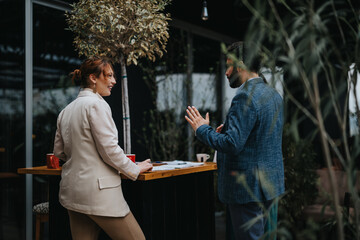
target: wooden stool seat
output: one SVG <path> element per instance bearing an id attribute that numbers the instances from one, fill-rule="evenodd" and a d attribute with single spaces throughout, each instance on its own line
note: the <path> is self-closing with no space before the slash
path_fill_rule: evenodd
<path id="1" fill-rule="evenodd" d="M 41 232 L 42 234 L 41 227 L 42 223 L 50 221 L 49 220 L 49 202 L 43 202 L 45 203 L 40 203 L 34 206 L 33 209 L 34 214 L 35 212 L 36 218 L 36 225 L 35 238 L 36 240 L 40 240 Z"/>

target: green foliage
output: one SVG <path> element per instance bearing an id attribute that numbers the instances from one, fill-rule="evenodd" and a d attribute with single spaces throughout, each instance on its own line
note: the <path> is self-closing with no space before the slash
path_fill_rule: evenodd
<path id="1" fill-rule="evenodd" d="M 318 157 L 323 160 L 330 172 L 332 171 L 332 159 L 334 155 L 341 163 L 344 170 L 350 177 L 360 153 L 351 145 L 348 129 L 349 109 L 348 105 L 349 95 L 349 85 L 356 85 L 360 64 L 360 25 L 359 12 L 360 8 L 358 0 L 304 1 L 288 0 L 290 1 L 258 0 L 252 1 L 242 0 L 243 4 L 251 11 L 253 17 L 249 25 L 245 41 L 255 42 L 263 56 L 263 64 L 270 69 L 282 68 L 284 75 L 283 87 L 285 100 L 290 103 L 293 111 L 287 114 L 292 127 L 299 127 L 299 118 L 293 117 L 294 109 L 302 111 L 302 116 L 306 116 L 308 125 L 312 125 L 305 134 L 309 136 L 318 136 L 323 155 Z M 307 197 L 301 193 L 309 183 L 304 179 L 306 172 L 297 171 L 289 172 L 289 164 L 294 164 L 286 160 L 293 155 L 304 161 L 308 159 L 302 157 L 303 151 L 306 156 L 311 155 L 307 150 L 306 143 L 302 143 L 301 136 L 297 135 L 298 142 L 293 147 L 291 143 L 285 149 L 290 155 L 285 157 L 287 190 L 299 191 L 294 195 L 289 191 L 289 198 L 285 203 L 289 205 L 291 201 L 295 201 L 290 221 L 294 222 L 299 213 L 301 205 L 294 196 Z M 344 233 L 338 195 L 336 191 L 336 180 L 330 174 L 334 191 L 331 193 L 335 208 L 337 239 L 344 240 Z M 300 163 L 295 161 L 294 166 L 290 165 L 290 169 L 309 168 L 310 161 Z M 360 228 L 356 228 L 356 239 L 360 239 Z M 358 103 L 354 112 L 359 117 L 360 109 Z M 359 195 L 351 194 L 354 200 L 359 201 Z M 349 184 L 350 192 L 354 193 L 354 185 Z M 360 218 L 356 218 L 355 226 L 360 226 L 359 222 Z M 292 131 L 302 134 L 300 128 Z M 359 142 L 359 136 L 355 136 L 354 142 Z M 359 215 L 359 206 L 355 206 L 357 214 Z M 297 225 L 292 225 L 292 229 L 296 229 Z M 304 185 L 299 189 L 300 184 Z"/>
<path id="2" fill-rule="evenodd" d="M 301 220 L 302 212 L 304 207 L 313 203 L 316 198 L 317 188 L 316 189 L 317 175 L 315 169 L 319 168 L 315 160 L 316 155 L 312 145 L 310 142 L 302 140 L 296 142 L 291 135 L 289 129 L 289 125 L 284 126 L 283 139 L 283 153 L 285 173 L 285 177 L 286 193 L 280 201 L 279 207 L 283 209 L 281 218 L 285 219 L 294 224 Z"/>
<path id="3" fill-rule="evenodd" d="M 125 55 L 125 60 L 128 65 L 132 63 L 137 64 L 137 59 L 146 57 L 154 62 L 156 55 L 162 56 L 169 36 L 168 31 L 168 20 L 170 20 L 169 14 L 165 14 L 161 12 L 170 1 L 168 0 L 80 0 L 79 2 L 72 4 L 73 10 L 71 13 L 66 13 L 67 21 L 70 30 L 75 33 L 74 43 L 80 55 L 84 55 L 88 57 L 96 55 L 107 56 L 116 62 L 120 62 L 120 55 Z"/>
<path id="4" fill-rule="evenodd" d="M 346 107 L 345 102 L 341 102 L 340 98 L 347 94 L 347 81 L 349 74 L 350 66 L 354 64 L 354 70 L 351 74 L 351 81 L 356 82 L 356 76 L 359 72 L 360 60 L 360 51 L 359 47 L 360 35 L 360 28 L 358 16 L 359 7 L 355 8 L 355 1 L 340 0 L 336 1 L 286 1 L 277 2 L 269 0 L 262 5 L 263 1 L 257 1 L 251 4 L 247 1 L 243 0 L 244 4 L 253 12 L 254 16 L 247 32 L 246 41 L 255 42 L 263 56 L 264 65 L 274 70 L 276 66 L 281 66 L 286 76 L 284 83 L 284 87 L 288 97 L 316 124 L 322 120 L 308 109 L 307 102 L 314 109 L 321 105 L 321 113 L 325 118 L 335 113 L 339 122 L 344 120 L 341 109 Z M 293 91 L 296 84 L 301 84 L 298 94 Z M 340 130 L 344 130 L 344 126 L 340 126 Z"/>
<path id="5" fill-rule="evenodd" d="M 282 240 L 315 240 L 324 239 L 328 240 L 328 238 L 319 238 L 318 234 L 317 234 L 320 229 L 319 225 L 311 220 L 310 220 L 303 224 L 299 224 L 295 225 L 286 220 L 281 220 L 281 218 L 278 224 L 277 235 L 277 239 Z"/>

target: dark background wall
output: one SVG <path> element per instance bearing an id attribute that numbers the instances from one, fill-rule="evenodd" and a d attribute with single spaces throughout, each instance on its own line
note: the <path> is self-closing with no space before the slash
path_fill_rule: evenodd
<path id="1" fill-rule="evenodd" d="M 207 21 L 202 21 L 201 16 L 203 1 L 201 0 L 194 1 L 190 0 L 183 0 L 181 1 L 175 0 L 167 7 L 167 11 L 170 13 L 172 18 L 179 19 L 210 30 L 238 39 L 243 39 L 249 21 L 251 16 L 248 10 L 241 2 L 241 0 L 224 0 L 220 1 L 216 0 L 208 0 L 207 3 L 209 18 Z"/>

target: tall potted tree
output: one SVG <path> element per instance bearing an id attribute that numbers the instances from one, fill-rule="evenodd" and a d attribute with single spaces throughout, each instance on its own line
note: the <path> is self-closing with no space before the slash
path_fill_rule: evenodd
<path id="1" fill-rule="evenodd" d="M 73 9 L 71 13 L 66 13 L 67 22 L 71 31 L 75 33 L 74 44 L 79 54 L 87 57 L 94 56 L 107 56 L 116 63 L 120 63 L 121 67 L 122 89 L 123 134 L 124 138 L 124 149 L 125 153 L 131 153 L 130 116 L 128 96 L 126 65 L 134 64 L 138 64 L 138 59 L 144 57 L 149 59 L 155 61 L 157 55 L 162 57 L 169 36 L 168 31 L 168 20 L 170 20 L 169 14 L 163 13 L 165 6 L 169 4 L 170 0 L 81 0 L 71 5 Z"/>

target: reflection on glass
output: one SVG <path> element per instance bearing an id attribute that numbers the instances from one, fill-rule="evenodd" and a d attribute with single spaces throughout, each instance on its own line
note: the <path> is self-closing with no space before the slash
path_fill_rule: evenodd
<path id="1" fill-rule="evenodd" d="M 350 85 L 349 88 L 349 117 L 349 126 L 350 136 L 354 136 L 359 135 L 360 131 L 359 127 L 359 123 L 360 119 L 358 117 L 357 107 L 360 106 L 360 85 L 358 81 L 357 83 L 355 87 L 352 81 L 351 83 L 351 77 L 356 77 L 351 75 L 354 75 L 354 72 L 355 64 L 352 64 L 352 66 L 350 66 L 349 77 L 348 81 Z M 360 75 L 358 72 L 357 77 L 358 80 L 360 79 Z"/>
<path id="2" fill-rule="evenodd" d="M 2 230 L 0 233 L 0 239 L 11 239 L 18 240 L 25 239 L 25 221 L 24 217 L 25 207 L 24 201 L 25 197 L 25 188 L 23 179 L 16 174 L 17 168 L 24 167 L 25 161 L 25 114 L 24 91 L 25 86 L 24 71 L 25 67 L 24 58 L 24 1 L 20 0 L 4 0 L 0 2 L 0 27 L 1 31 L 0 44 L 0 147 L 0 178 L 1 182 L 0 193 L 0 226 Z"/>
<path id="3" fill-rule="evenodd" d="M 1 11 L 0 18 L 0 26 L 2 30 L 0 41 L 0 104 L 1 108 L 0 113 L 0 168 L 1 172 L 16 172 L 16 168 L 24 164 L 24 144 L 25 134 L 24 127 L 25 121 L 24 108 L 24 89 L 25 85 L 24 78 L 24 33 L 23 29 L 24 25 L 23 1 L 9 1 L 0 1 L 0 8 L 8 11 Z M 15 9 L 18 11 L 10 11 Z"/>
<path id="4" fill-rule="evenodd" d="M 33 10 L 34 12 L 34 30 L 33 34 L 34 44 L 34 65 L 33 88 L 33 132 L 34 136 L 33 149 L 33 155 L 34 165 L 43 165 L 45 160 L 46 153 L 52 152 L 53 147 L 53 143 L 56 127 L 56 120 L 59 113 L 63 108 L 77 96 L 78 88 L 74 87 L 68 74 L 81 64 L 81 63 L 75 50 L 72 43 L 73 39 L 72 33 L 65 29 L 67 26 L 65 21 L 64 12 L 57 10 L 34 4 Z"/>
<path id="5" fill-rule="evenodd" d="M 56 123 L 57 117 L 60 111 L 77 96 L 79 89 L 72 84 L 69 73 L 79 66 L 81 62 L 72 44 L 73 38 L 71 31 L 65 30 L 67 26 L 65 20 L 64 12 L 59 10 L 49 8 L 41 5 L 33 4 L 33 68 L 33 166 L 38 166 L 45 165 L 46 161 L 46 154 L 53 152 L 53 144 L 56 128 Z M 33 200 L 34 204 L 48 201 L 48 189 L 47 180 L 40 176 L 34 176 L 33 191 Z"/>
<path id="6" fill-rule="evenodd" d="M 192 83 L 191 87 L 192 91 L 192 103 L 200 109 L 206 112 L 208 111 L 214 117 L 218 117 L 213 115 L 220 112 L 217 106 L 217 99 L 221 90 L 218 86 L 220 74 L 220 42 L 195 35 L 194 38 L 194 72 L 192 76 Z"/>
<path id="7" fill-rule="evenodd" d="M 192 50 L 194 63 L 190 68 L 194 70 L 191 76 L 190 88 L 192 92 L 190 93 L 191 99 L 191 104 L 202 110 L 216 111 L 217 93 L 217 80 L 219 75 L 220 43 L 206 38 L 194 35 L 194 46 Z M 178 117 L 185 111 L 181 108 L 186 102 L 185 96 L 187 94 L 185 89 L 187 78 L 186 72 L 188 68 L 187 63 L 187 42 L 185 38 L 171 36 L 169 43 L 167 56 L 172 62 L 163 66 L 159 64 L 156 69 L 161 70 L 156 75 L 157 96 L 156 103 L 158 110 L 163 111 L 173 109 Z M 172 31 L 179 34 L 176 30 Z M 175 48 L 178 52 L 174 52 Z M 178 56 L 184 56 L 182 58 Z"/>
<path id="8" fill-rule="evenodd" d="M 157 88 L 157 93 L 156 106 L 159 111 L 165 111 L 171 109 L 173 109 L 176 114 L 176 116 L 182 118 L 184 113 L 184 109 L 178 104 L 184 101 L 183 100 L 184 93 L 183 82 L 186 78 L 186 74 L 170 74 L 166 75 L 160 75 L 156 76 Z M 195 106 L 199 109 L 204 109 L 212 111 L 216 111 L 216 88 L 215 84 L 216 74 L 212 73 L 193 73 L 191 86 L 192 92 L 192 97 L 191 104 Z"/>
<path id="9" fill-rule="evenodd" d="M 150 116 L 152 128 L 147 132 L 156 133 L 152 135 L 144 134 L 145 139 L 150 138 L 144 143 L 150 145 L 148 149 L 156 149 L 156 144 L 165 150 L 150 153 L 154 159 L 192 159 L 190 150 L 195 143 L 189 138 L 188 125 L 184 118 L 185 110 L 188 100 L 202 112 L 209 111 L 212 118 L 215 119 L 218 111 L 217 103 L 218 93 L 222 89 L 217 87 L 220 70 L 219 64 L 220 56 L 220 43 L 206 38 L 191 34 L 187 36 L 188 32 L 177 29 L 171 29 L 169 44 L 167 47 L 168 52 L 161 61 L 156 63 L 156 67 L 150 68 L 155 70 L 153 78 L 155 89 L 156 111 L 151 112 Z M 192 38 L 193 45 L 187 41 Z M 189 62 L 194 64 L 188 66 Z"/>

